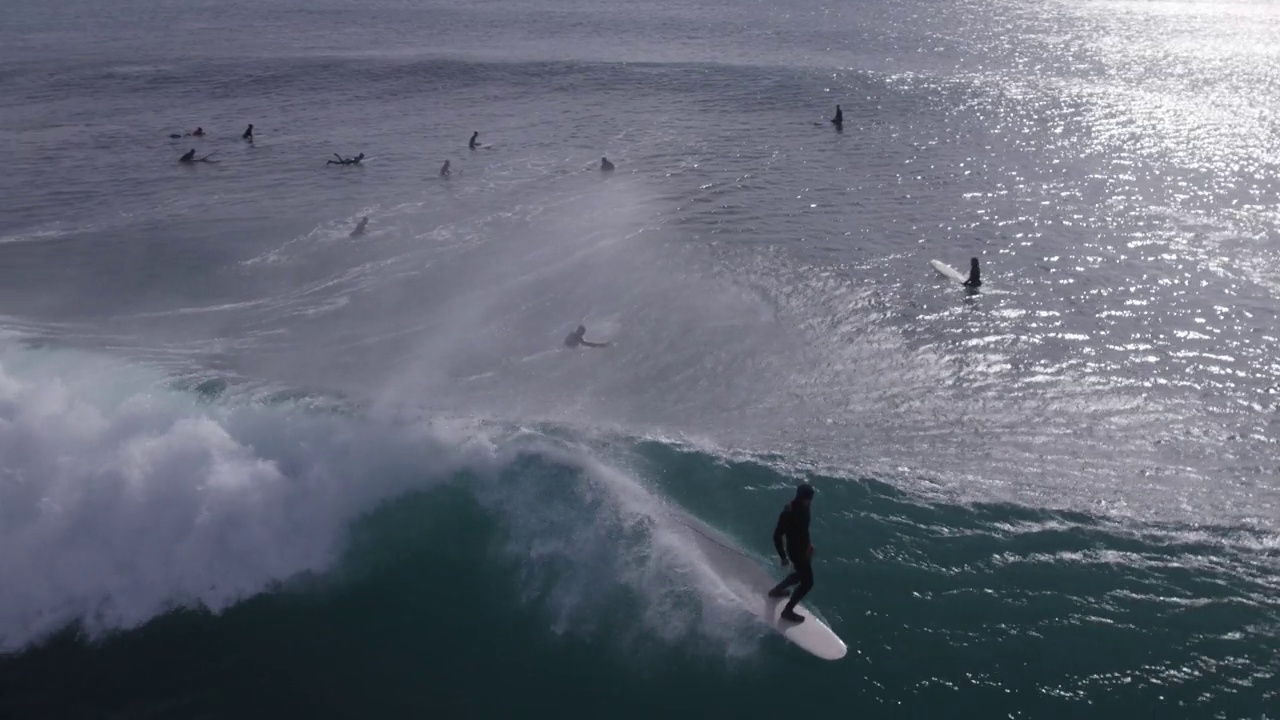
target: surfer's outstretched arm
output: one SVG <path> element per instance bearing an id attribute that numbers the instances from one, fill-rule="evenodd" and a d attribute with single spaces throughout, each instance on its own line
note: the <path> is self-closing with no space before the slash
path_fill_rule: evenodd
<path id="1" fill-rule="evenodd" d="M 611 344 L 607 342 L 603 343 L 592 342 L 583 340 L 579 342 L 580 344 L 587 347 L 600 348 L 607 347 Z"/>

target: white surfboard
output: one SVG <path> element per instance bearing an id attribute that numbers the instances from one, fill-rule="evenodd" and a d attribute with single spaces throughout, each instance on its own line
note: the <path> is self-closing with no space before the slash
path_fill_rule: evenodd
<path id="1" fill-rule="evenodd" d="M 954 268 L 936 259 L 929 261 L 930 265 L 941 275 L 948 278 L 962 283 L 966 281 L 967 277 Z"/>
<path id="2" fill-rule="evenodd" d="M 679 521 L 691 531 L 689 535 L 703 553 L 712 569 L 745 607 L 762 622 L 796 645 L 817 657 L 828 660 L 838 660 L 847 654 L 847 646 L 834 631 L 803 605 L 797 605 L 795 611 L 806 619 L 801 623 L 792 623 L 779 618 L 787 600 L 770 598 L 767 593 L 781 577 L 775 578 L 761 566 L 760 562 L 738 547 L 732 539 L 684 513 L 680 513 Z"/>

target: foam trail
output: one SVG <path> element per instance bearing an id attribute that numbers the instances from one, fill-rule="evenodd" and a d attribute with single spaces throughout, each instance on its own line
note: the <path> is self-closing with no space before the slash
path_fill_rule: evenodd
<path id="1" fill-rule="evenodd" d="M 552 445 L 539 435 L 525 445 L 529 452 L 498 477 L 497 484 L 477 493 L 482 502 L 499 512 L 509 526 L 507 552 L 519 562 L 528 601 L 545 605 L 553 617 L 553 629 L 559 633 L 589 632 L 607 624 L 610 633 L 625 641 L 642 637 L 670 643 L 696 641 L 718 653 L 741 657 L 753 651 L 764 632 L 689 535 L 687 515 L 626 471 L 594 457 L 585 449 Z M 638 615 L 610 619 L 620 595 L 639 601 Z M 572 482 L 566 483 L 564 469 L 575 469 Z"/>
<path id="2" fill-rule="evenodd" d="M 165 388 L 162 378 L 148 371 L 75 352 L 18 350 L 0 345 L 0 579 L 0 651 L 14 651 L 78 620 L 89 634 L 134 627 L 177 605 L 200 606 L 218 611 L 300 573 L 321 572 L 335 563 L 348 523 L 389 497 L 430 486 L 464 466 L 480 468 L 490 461 L 490 447 L 482 439 L 456 444 L 432 434 L 425 425 L 391 426 L 343 415 L 303 413 L 291 405 L 225 407 L 200 403 L 196 397 Z"/>

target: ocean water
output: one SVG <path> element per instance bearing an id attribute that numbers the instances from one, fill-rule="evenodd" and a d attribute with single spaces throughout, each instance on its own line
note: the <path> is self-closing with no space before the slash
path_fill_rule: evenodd
<path id="1" fill-rule="evenodd" d="M 0 718 L 774 718 L 1280 718 L 1280 5 L 1268 0 L 903 0 L 408 2 L 0 1 L 0 363 Z M 750 619 L 674 518 L 688 512 L 769 564 L 773 519 L 798 481 L 813 482 L 817 585 L 807 602 L 850 646 L 833 664 L 814 659 Z M 934 274 L 930 258 L 962 267 L 980 257 L 986 284 L 974 295 Z M 610 349 L 566 351 L 560 341 L 579 322 Z M 184 167 L 175 160 L 190 148 L 219 162 Z M 361 167 L 333 167 L 325 159 L 362 152 Z M 827 123 L 838 102 L 846 115 L 842 132 Z"/>

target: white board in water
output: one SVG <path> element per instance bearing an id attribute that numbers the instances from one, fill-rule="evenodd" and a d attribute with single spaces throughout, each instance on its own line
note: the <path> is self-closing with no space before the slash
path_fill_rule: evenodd
<path id="1" fill-rule="evenodd" d="M 948 278 L 962 283 L 966 281 L 966 276 L 962 274 L 954 268 L 936 259 L 929 261 L 930 265 L 941 275 Z"/>
<path id="2" fill-rule="evenodd" d="M 760 562 L 739 548 L 732 539 L 690 516 L 680 513 L 679 521 L 691 531 L 690 535 L 704 555 L 710 567 L 750 612 L 788 640 L 817 657 L 828 660 L 838 660 L 846 655 L 847 647 L 835 632 L 801 604 L 796 607 L 796 612 L 806 618 L 803 623 L 793 623 L 781 620 L 780 615 L 785 606 L 786 598 L 778 599 L 769 598 L 767 592 L 782 578 L 782 568 L 776 579 L 761 566 Z"/>

